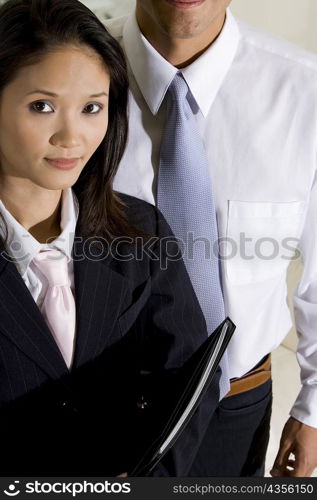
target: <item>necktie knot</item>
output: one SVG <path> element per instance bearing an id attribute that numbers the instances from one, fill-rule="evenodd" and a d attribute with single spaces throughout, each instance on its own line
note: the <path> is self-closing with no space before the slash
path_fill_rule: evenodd
<path id="1" fill-rule="evenodd" d="M 41 251 L 33 260 L 34 264 L 36 265 L 48 281 L 50 287 L 57 286 L 69 286 L 70 284 L 68 273 L 67 257 L 61 252 L 57 250 Z"/>
<path id="2" fill-rule="evenodd" d="M 169 92 L 173 99 L 179 103 L 183 104 L 186 103 L 186 98 L 189 91 L 189 88 L 181 73 L 177 73 L 171 83 L 168 89 Z"/>

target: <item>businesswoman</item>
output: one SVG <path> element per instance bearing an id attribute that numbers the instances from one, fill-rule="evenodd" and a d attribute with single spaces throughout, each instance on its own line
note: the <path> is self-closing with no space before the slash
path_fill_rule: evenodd
<path id="1" fill-rule="evenodd" d="M 155 208 L 139 200 L 113 191 L 112 181 L 125 146 L 127 131 L 126 107 L 128 83 L 124 58 L 120 48 L 90 10 L 76 0 L 10 0 L 0 8 L 0 209 L 1 223 L 0 288 L 0 434 L 1 448 L 0 469 L 2 475 L 115 475 L 131 470 L 155 428 L 152 394 L 144 392 L 143 381 L 151 374 L 161 381 L 182 366 L 206 337 L 205 323 L 169 228 Z M 218 397 L 216 381 L 206 404 L 200 406 L 195 418 L 154 475 L 186 475 Z M 164 401 L 155 416 L 159 421 L 165 406 Z"/>

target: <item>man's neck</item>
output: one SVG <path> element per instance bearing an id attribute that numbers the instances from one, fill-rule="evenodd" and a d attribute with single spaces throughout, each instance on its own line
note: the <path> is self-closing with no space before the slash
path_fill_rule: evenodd
<path id="1" fill-rule="evenodd" d="M 151 44 L 169 63 L 178 68 L 184 68 L 200 57 L 212 44 L 216 40 L 220 34 L 224 25 L 226 15 L 223 13 L 213 20 L 213 21 L 209 27 L 209 29 L 197 36 L 189 38 L 172 38 L 165 33 L 157 26 L 151 26 L 139 15 L 137 10 L 137 19 L 140 29 L 144 35 Z"/>

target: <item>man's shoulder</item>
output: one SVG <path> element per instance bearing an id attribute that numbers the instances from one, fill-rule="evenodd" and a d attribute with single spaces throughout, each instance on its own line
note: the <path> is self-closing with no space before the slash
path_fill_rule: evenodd
<path id="1" fill-rule="evenodd" d="M 269 58 L 273 64 L 296 67 L 302 71 L 315 72 L 317 77 L 317 54 L 308 51 L 267 31 L 259 29 L 240 20 L 237 20 L 241 36 L 242 42 L 257 51 L 258 56 L 267 59 Z"/>
<path id="2" fill-rule="evenodd" d="M 123 34 L 123 29 L 128 17 L 129 16 L 121 16 L 123 17 L 108 19 L 103 21 L 104 25 L 109 32 L 113 37 L 119 41 L 122 38 Z"/>

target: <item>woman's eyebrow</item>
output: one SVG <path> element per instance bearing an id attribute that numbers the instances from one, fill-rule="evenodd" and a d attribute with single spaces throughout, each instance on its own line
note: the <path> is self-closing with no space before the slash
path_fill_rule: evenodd
<path id="1" fill-rule="evenodd" d="M 40 93 L 51 97 L 58 97 L 58 94 L 51 92 L 47 90 L 41 89 L 36 89 L 32 91 L 28 93 L 27 92 L 27 96 Z M 99 93 L 90 95 L 89 98 L 96 98 L 104 96 L 107 96 L 108 98 L 108 93 L 107 93 L 103 91 Z"/>
<path id="2" fill-rule="evenodd" d="M 108 98 L 108 93 L 104 92 L 99 92 L 101 93 L 91 95 L 90 98 L 97 98 L 103 96 L 107 96 Z"/>
<path id="3" fill-rule="evenodd" d="M 52 92 L 42 89 L 36 89 L 26 94 L 27 95 L 38 94 L 38 93 L 53 97 L 58 97 L 58 95 Z"/>

